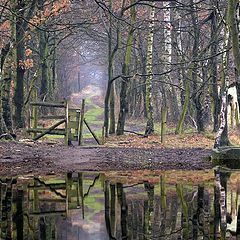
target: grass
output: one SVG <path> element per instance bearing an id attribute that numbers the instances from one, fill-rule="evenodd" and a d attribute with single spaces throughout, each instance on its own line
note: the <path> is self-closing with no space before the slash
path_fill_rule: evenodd
<path id="1" fill-rule="evenodd" d="M 85 113 L 85 118 L 87 122 L 93 130 L 95 134 L 99 137 L 101 137 L 102 133 L 103 120 L 100 120 L 104 112 L 104 109 L 101 107 L 97 105 L 92 102 L 91 98 L 87 98 L 85 104 L 86 102 L 86 106 L 88 109 Z M 84 124 L 83 139 L 87 139 L 92 138 L 92 136 L 85 125 Z M 42 139 L 62 139 L 65 137 L 62 135 L 47 135 Z"/>
<path id="2" fill-rule="evenodd" d="M 89 124 L 102 125 L 103 123 L 104 122 L 98 119 L 98 117 L 99 119 L 102 115 L 104 111 L 103 108 L 100 107 L 96 105 L 95 104 L 94 108 L 89 109 L 85 114 L 85 117 L 87 121 Z"/>

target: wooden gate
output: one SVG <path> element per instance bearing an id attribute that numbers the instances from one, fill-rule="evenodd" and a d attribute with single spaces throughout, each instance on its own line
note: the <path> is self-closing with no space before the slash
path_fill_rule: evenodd
<path id="1" fill-rule="evenodd" d="M 28 130 L 28 132 L 32 133 L 33 140 L 37 140 L 46 135 L 46 134 L 55 135 L 63 135 L 65 140 L 65 144 L 68 145 L 72 141 L 78 141 L 78 144 L 80 144 L 79 140 L 80 138 L 80 109 L 69 108 L 67 100 L 63 102 L 54 103 L 46 102 L 31 102 L 30 104 L 31 108 L 30 127 Z M 56 114 L 52 115 L 48 115 L 40 114 L 40 108 L 53 108 Z M 51 120 L 55 122 L 52 126 L 45 128 L 44 126 L 39 128 L 39 122 L 46 120 Z"/>
<path id="2" fill-rule="evenodd" d="M 91 129 L 89 125 L 84 118 L 85 99 L 82 99 L 82 108 L 69 108 L 68 101 L 54 103 L 46 102 L 30 102 L 31 110 L 30 123 L 30 127 L 27 131 L 32 134 L 33 140 L 37 140 L 46 135 L 46 134 L 55 135 L 64 135 L 65 145 L 70 145 L 72 141 L 77 141 L 79 146 L 82 144 L 83 124 L 85 124 L 95 140 L 99 144 L 101 144 L 97 137 Z M 58 111 L 55 110 L 58 109 L 59 114 L 50 115 L 46 114 L 41 114 L 40 108 L 54 108 L 54 113 Z M 49 127 L 43 127 L 45 126 L 40 127 L 40 121 L 45 121 L 50 120 L 54 121 L 53 125 Z"/>

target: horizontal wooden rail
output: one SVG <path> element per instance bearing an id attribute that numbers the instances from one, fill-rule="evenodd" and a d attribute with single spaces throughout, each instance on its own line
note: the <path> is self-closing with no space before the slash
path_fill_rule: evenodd
<path id="1" fill-rule="evenodd" d="M 67 117 L 64 115 L 46 115 L 44 116 L 43 114 L 42 116 L 38 116 L 38 119 L 64 119 Z"/>
<path id="2" fill-rule="evenodd" d="M 42 102 L 30 102 L 30 105 L 35 106 L 49 107 L 53 107 L 64 108 L 67 106 L 65 104 L 61 102 L 62 103 L 56 103 Z"/>
<path id="3" fill-rule="evenodd" d="M 54 129 L 53 131 L 52 129 L 50 133 L 47 134 L 54 135 L 65 135 L 65 129 Z M 47 130 L 43 128 L 34 128 L 32 129 L 28 129 L 27 132 L 32 133 L 41 133 Z"/>
<path id="4" fill-rule="evenodd" d="M 48 211 L 44 212 L 34 212 L 29 214 L 29 216 L 38 216 L 42 217 L 40 216 L 46 216 L 46 215 L 50 216 L 48 215 L 52 216 L 64 214 L 66 214 L 66 210 L 59 210 L 57 211 L 52 211 L 46 212 Z"/>
<path id="5" fill-rule="evenodd" d="M 50 202 L 53 203 L 51 202 L 56 203 L 65 203 L 66 201 L 66 199 L 38 199 L 38 202 Z M 37 201 L 34 199 L 30 199 L 27 201 L 32 202 Z M 44 188 L 43 190 L 45 190 Z"/>
<path id="6" fill-rule="evenodd" d="M 49 190 L 49 188 L 57 190 L 65 190 L 66 188 L 66 184 L 64 183 L 60 183 L 62 184 L 46 184 L 46 186 L 42 185 L 38 186 L 28 186 L 28 189 L 33 190 Z"/>
<path id="7" fill-rule="evenodd" d="M 81 109 L 79 108 L 69 108 L 69 111 L 77 112 L 81 112 Z"/>

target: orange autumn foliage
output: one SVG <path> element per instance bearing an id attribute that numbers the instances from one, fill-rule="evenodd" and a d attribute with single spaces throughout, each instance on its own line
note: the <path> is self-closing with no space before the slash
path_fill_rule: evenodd
<path id="1" fill-rule="evenodd" d="M 58 0 L 56 1 L 52 2 L 54 3 L 45 4 L 44 10 L 40 11 L 37 12 L 35 16 L 33 16 L 31 20 L 29 22 L 29 28 L 32 29 L 35 27 L 45 23 L 48 19 L 52 17 L 57 16 L 61 13 L 66 11 L 69 9 L 71 2 L 70 0 Z"/>
<path id="2" fill-rule="evenodd" d="M 32 54 L 32 50 L 28 48 L 28 49 L 25 50 L 25 54 L 27 57 L 31 55 Z"/>
<path id="3" fill-rule="evenodd" d="M 27 58 L 29 59 L 27 59 L 23 61 L 21 61 L 23 60 L 19 61 L 19 66 L 23 69 L 29 69 L 33 67 L 33 59 Z"/>

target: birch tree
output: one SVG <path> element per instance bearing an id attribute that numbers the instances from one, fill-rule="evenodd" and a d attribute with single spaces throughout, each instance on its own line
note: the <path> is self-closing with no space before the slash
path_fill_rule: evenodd
<path id="1" fill-rule="evenodd" d="M 153 107 L 152 92 L 152 84 L 153 74 L 152 76 L 153 70 L 152 71 L 153 65 L 152 67 L 153 59 L 153 43 L 154 37 L 155 9 L 155 5 L 154 2 L 151 8 L 149 20 L 149 29 L 147 45 L 147 55 L 146 72 L 147 76 L 146 81 L 146 107 L 147 119 L 147 123 L 145 133 L 146 137 L 154 132 Z"/>
<path id="2" fill-rule="evenodd" d="M 213 113 L 213 132 L 217 132 L 219 125 L 219 113 L 220 107 L 219 103 L 218 89 L 217 85 L 218 71 L 217 56 L 216 56 L 218 49 L 218 34 L 217 30 L 218 20 L 218 16 L 216 6 L 216 0 L 211 0 L 211 2 L 213 9 L 212 17 L 211 22 L 211 37 L 212 41 L 211 48 L 211 61 L 210 65 L 211 77 L 211 85 L 210 90 L 212 99 Z"/>
<path id="3" fill-rule="evenodd" d="M 228 67 L 229 61 L 228 51 L 225 51 L 222 56 L 222 64 L 221 68 L 222 72 L 221 77 L 221 88 L 220 92 L 221 98 L 221 102 L 220 121 L 220 125 L 215 139 L 214 148 L 217 148 L 230 145 L 230 142 L 228 136 L 228 125 L 227 121 L 228 105 L 228 92 L 229 84 Z M 228 49 L 230 41 L 229 30 L 228 26 L 225 27 L 224 40 L 224 49 Z M 228 8 L 228 17 L 231 12 Z"/>
<path id="4" fill-rule="evenodd" d="M 162 87 L 163 97 L 162 101 L 161 118 L 161 142 L 165 141 L 164 140 L 164 137 L 166 130 L 167 117 L 168 109 L 171 108 L 173 117 L 174 118 L 177 114 L 174 113 L 179 112 L 175 109 L 178 108 L 177 100 L 177 96 L 175 91 L 171 84 L 172 83 L 171 76 L 172 53 L 172 38 L 173 36 L 172 31 L 171 14 L 171 10 L 172 6 L 170 1 L 168 2 L 163 2 L 163 12 L 164 28 L 163 35 L 164 37 L 163 56 L 164 72 L 166 72 L 164 76 L 166 84 Z"/>
<path id="5" fill-rule="evenodd" d="M 190 4 L 191 4 L 193 8 L 191 11 L 191 18 L 193 30 L 193 46 L 192 50 L 193 66 L 191 78 L 192 82 L 193 93 L 192 96 L 195 108 L 196 116 L 196 121 L 197 129 L 199 133 L 204 131 L 203 120 L 203 110 L 200 99 L 200 94 L 198 86 L 198 71 L 197 73 L 199 63 L 195 61 L 197 59 L 199 55 L 200 35 L 200 26 L 198 17 L 197 13 L 195 0 L 190 0 Z"/>
<path id="6" fill-rule="evenodd" d="M 239 14 L 239 1 L 237 0 L 229 0 L 228 3 L 228 17 L 227 21 L 229 28 L 231 36 L 232 42 L 232 51 L 233 53 L 235 66 L 237 70 L 238 74 L 238 78 L 236 84 L 239 109 L 240 111 L 240 51 L 239 36 L 240 20 L 238 23 L 237 18 L 237 14 Z"/>
<path id="7" fill-rule="evenodd" d="M 171 84 L 171 77 L 170 73 L 172 58 L 172 43 L 171 28 L 172 30 L 171 21 L 171 7 L 170 2 L 163 2 L 163 6 L 164 10 L 163 10 L 164 30 L 164 50 L 163 56 L 164 68 L 164 72 L 166 72 L 165 76 L 164 74 L 165 80 L 168 83 L 170 83 L 165 85 L 166 91 L 166 98 L 171 97 L 172 93 Z M 168 102 L 167 104 L 167 99 L 163 99 L 163 107 L 166 108 L 167 108 Z"/>

